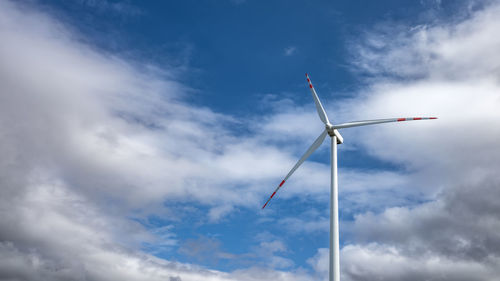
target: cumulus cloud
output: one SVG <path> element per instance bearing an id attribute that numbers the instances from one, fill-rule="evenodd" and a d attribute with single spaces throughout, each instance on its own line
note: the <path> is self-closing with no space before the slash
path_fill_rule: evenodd
<path id="1" fill-rule="evenodd" d="M 450 257 L 442 257 L 432 254 L 424 253 L 414 256 L 409 256 L 401 253 L 399 247 L 382 246 L 375 244 L 361 246 L 354 246 L 352 245 L 344 247 L 342 255 L 343 259 L 342 263 L 344 276 L 345 280 L 451 280 L 495 280 L 499 274 L 491 264 L 476 261 L 472 261 L 457 259 Z M 492 260 L 493 264 L 497 264 L 499 260 Z"/>
<path id="2" fill-rule="evenodd" d="M 347 280 L 495 280 L 499 275 L 499 240 L 497 231 L 500 221 L 495 215 L 500 207 L 492 198 L 497 198 L 500 182 L 498 171 L 500 167 L 500 155 L 497 148 L 500 135 L 499 92 L 500 57 L 497 51 L 500 47 L 500 42 L 495 34 L 500 24 L 498 17 L 500 6 L 494 2 L 463 20 L 405 29 L 397 27 L 390 36 L 391 27 L 368 34 L 364 42 L 358 45 L 356 66 L 370 76 L 370 86 L 357 97 L 343 104 L 351 116 L 364 118 L 392 116 L 436 115 L 440 118 L 435 122 L 416 122 L 394 126 L 382 126 L 350 131 L 358 136 L 354 141 L 375 157 L 400 165 L 406 172 L 403 178 L 422 194 L 422 200 L 427 201 L 416 206 L 391 207 L 381 212 L 369 212 L 357 215 L 351 230 L 356 240 L 342 249 L 342 274 Z"/>
<path id="3" fill-rule="evenodd" d="M 4 1 L 0 5 L 0 100 L 0 149 L 3 155 L 0 161 L 0 278 L 27 280 L 232 280 L 255 280 L 269 276 L 281 280 L 307 280 L 307 274 L 254 268 L 231 273 L 208 270 L 200 267 L 162 260 L 143 253 L 139 249 L 144 245 L 161 249 L 178 245 L 178 238 L 169 226 L 149 229 L 126 217 L 147 218 L 148 214 L 169 213 L 164 201 L 193 202 L 210 207 L 224 205 L 209 212 L 208 217 L 216 221 L 235 206 L 259 206 L 261 189 L 278 173 L 277 163 L 293 162 L 293 156 L 285 154 L 274 146 L 261 146 L 256 138 L 243 141 L 234 137 L 225 125 L 239 124 L 237 120 L 202 107 L 188 105 L 180 101 L 191 89 L 175 81 L 176 69 L 158 69 L 152 66 L 135 64 L 85 44 L 81 35 L 64 24 L 27 6 Z M 246 198 L 239 196 L 243 190 Z"/>
<path id="4" fill-rule="evenodd" d="M 261 200 L 255 191 L 261 191 L 267 182 L 280 174 L 278 163 L 293 163 L 294 156 L 285 154 L 274 146 L 262 145 L 259 138 L 238 139 L 225 127 L 240 122 L 231 117 L 216 113 L 206 108 L 188 105 L 180 101 L 189 89 L 175 81 L 176 69 L 156 69 L 152 66 L 134 65 L 115 56 L 98 51 L 87 45 L 82 44 L 78 34 L 48 17 L 34 12 L 20 11 L 8 2 L 2 4 L 1 35 L 5 42 L 1 47 L 2 69 L 2 119 L 4 162 L 5 180 L 22 181 L 25 176 L 14 177 L 13 173 L 27 175 L 34 171 L 59 178 L 75 190 L 95 200 L 118 200 L 126 208 L 138 208 L 158 206 L 167 199 L 199 202 L 210 206 L 225 203 L 230 205 L 210 211 L 210 218 L 216 220 L 231 209 L 231 205 L 258 206 Z M 20 190 L 7 183 L 5 189 Z M 247 197 L 243 199 L 239 194 L 246 191 Z"/>
<path id="5" fill-rule="evenodd" d="M 1 235 L 4 242 L 0 243 L 0 279 L 13 280 L 113 280 L 119 279 L 142 280 L 146 277 L 151 280 L 164 280 L 171 277 L 183 276 L 183 280 L 199 280 L 201 275 L 207 275 L 208 280 L 228 280 L 223 273 L 207 271 L 201 268 L 165 261 L 134 251 L 127 250 L 118 241 L 126 242 L 133 237 L 148 241 L 148 235 L 138 227 L 134 228 L 128 223 L 117 225 L 117 220 L 103 215 L 96 207 L 60 184 L 55 183 L 51 185 L 37 185 L 29 186 L 30 191 L 14 200 L 11 199 L 12 204 L 2 203 Z"/>

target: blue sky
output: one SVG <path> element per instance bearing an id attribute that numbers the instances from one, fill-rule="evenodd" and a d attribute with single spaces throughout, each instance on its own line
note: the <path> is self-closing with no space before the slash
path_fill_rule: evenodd
<path id="1" fill-rule="evenodd" d="M 322 129 L 304 75 L 308 71 L 332 122 L 407 116 L 439 116 L 439 121 L 385 125 L 341 131 L 346 141 L 339 148 L 342 277 L 346 280 L 423 280 L 437 274 L 447 280 L 477 276 L 490 281 L 500 255 L 492 245 L 500 245 L 496 235 L 498 218 L 480 219 L 499 208 L 473 190 L 495 193 L 500 180 L 496 174 L 500 161 L 495 149 L 500 133 L 491 126 L 476 125 L 486 117 L 497 123 L 499 44 L 493 35 L 500 23 L 495 17 L 500 5 L 495 1 L 297 1 L 210 0 L 192 1 L 52 1 L 32 0 L 0 3 L 0 37 L 5 44 L 0 50 L 0 91 L 3 102 L 0 128 L 4 134 L 0 148 L 6 154 L 0 164 L 5 180 L 0 180 L 4 199 L 0 227 L 0 246 L 1 255 L 19 262 L 20 273 L 6 273 L 9 266 L 0 259 L 0 272 L 8 277 L 43 276 L 49 280 L 67 280 L 67 275 L 98 280 L 134 279 L 167 280 L 231 280 L 324 280 L 327 263 L 329 199 L 329 148 L 326 142 L 293 176 L 265 210 L 259 209 L 279 182 Z M 470 127 L 478 142 L 465 147 L 461 142 L 464 126 Z M 470 216 L 462 229 L 459 214 Z M 480 229 L 479 236 L 465 229 Z M 470 162 L 470 170 L 457 163 Z"/>
<path id="2" fill-rule="evenodd" d="M 351 71 L 352 55 L 349 45 L 374 26 L 387 22 L 399 24 L 423 24 L 434 21 L 436 17 L 425 16 L 426 13 L 446 16 L 449 11 L 457 8 L 450 0 L 438 4 L 434 1 L 390 1 L 376 2 L 356 1 L 269 1 L 264 3 L 259 1 L 205 1 L 115 2 L 83 1 L 40 1 L 41 5 L 61 17 L 87 36 L 87 40 L 105 50 L 158 66 L 173 66 L 179 69 L 179 79 L 197 90 L 189 97 L 191 101 L 224 113 L 235 115 L 254 115 L 261 107 L 261 95 L 289 93 L 300 103 L 310 102 L 308 96 L 300 93 L 304 92 L 303 74 L 308 71 L 326 99 L 335 92 L 338 98 L 352 94 L 363 82 Z M 292 50 L 290 54 L 286 54 L 287 49 Z"/>

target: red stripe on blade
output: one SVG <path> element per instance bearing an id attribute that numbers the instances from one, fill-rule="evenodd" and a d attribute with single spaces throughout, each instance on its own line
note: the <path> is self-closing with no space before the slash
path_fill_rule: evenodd
<path id="1" fill-rule="evenodd" d="M 273 193 L 270 197 L 270 199 L 274 197 L 273 196 L 277 193 L 275 192 L 273 192 Z"/>
<path id="2" fill-rule="evenodd" d="M 285 182 L 285 180 L 284 180 L 280 183 L 279 187 L 281 187 Z"/>
<path id="3" fill-rule="evenodd" d="M 412 119 L 414 120 L 421 120 L 423 118 L 419 117 L 415 117 L 415 118 Z"/>
<path id="4" fill-rule="evenodd" d="M 267 201 L 262 208 L 263 210 L 265 208 L 268 203 Z"/>
<path id="5" fill-rule="evenodd" d="M 437 119 L 437 117 L 431 117 L 428 119 Z"/>
<path id="6" fill-rule="evenodd" d="M 312 84 L 309 84 L 309 87 L 312 88 L 313 88 Z"/>
<path id="7" fill-rule="evenodd" d="M 405 118 L 398 118 L 397 121 L 404 121 L 407 119 Z"/>

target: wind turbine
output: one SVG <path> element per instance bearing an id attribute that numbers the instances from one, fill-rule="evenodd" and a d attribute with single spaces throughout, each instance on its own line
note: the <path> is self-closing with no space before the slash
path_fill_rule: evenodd
<path id="1" fill-rule="evenodd" d="M 422 117 L 394 118 L 358 121 L 350 122 L 334 125 L 331 124 L 307 73 L 305 74 L 314 100 L 319 117 L 325 126 L 325 129 L 303 155 L 284 178 L 263 206 L 263 210 L 276 193 L 284 184 L 287 180 L 296 170 L 323 142 L 327 134 L 331 137 L 331 181 L 330 214 L 330 239 L 329 262 L 329 281 L 340 281 L 339 250 L 339 234 L 338 211 L 338 187 L 337 164 L 337 144 L 343 144 L 343 138 L 339 133 L 338 129 L 369 125 L 393 122 L 436 119 L 438 117 Z"/>

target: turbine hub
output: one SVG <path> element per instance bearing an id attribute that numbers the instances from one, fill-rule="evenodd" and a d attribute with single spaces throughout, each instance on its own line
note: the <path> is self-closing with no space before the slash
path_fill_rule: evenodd
<path id="1" fill-rule="evenodd" d="M 325 123 L 325 128 L 329 135 L 332 137 L 334 136 L 334 128 L 332 124 L 328 123 L 326 125 Z"/>
<path id="2" fill-rule="evenodd" d="M 328 123 L 325 126 L 325 128 L 330 137 L 332 137 L 336 136 L 337 138 L 337 144 L 342 144 L 343 142 L 343 138 L 340 133 L 336 130 L 332 124 Z"/>

